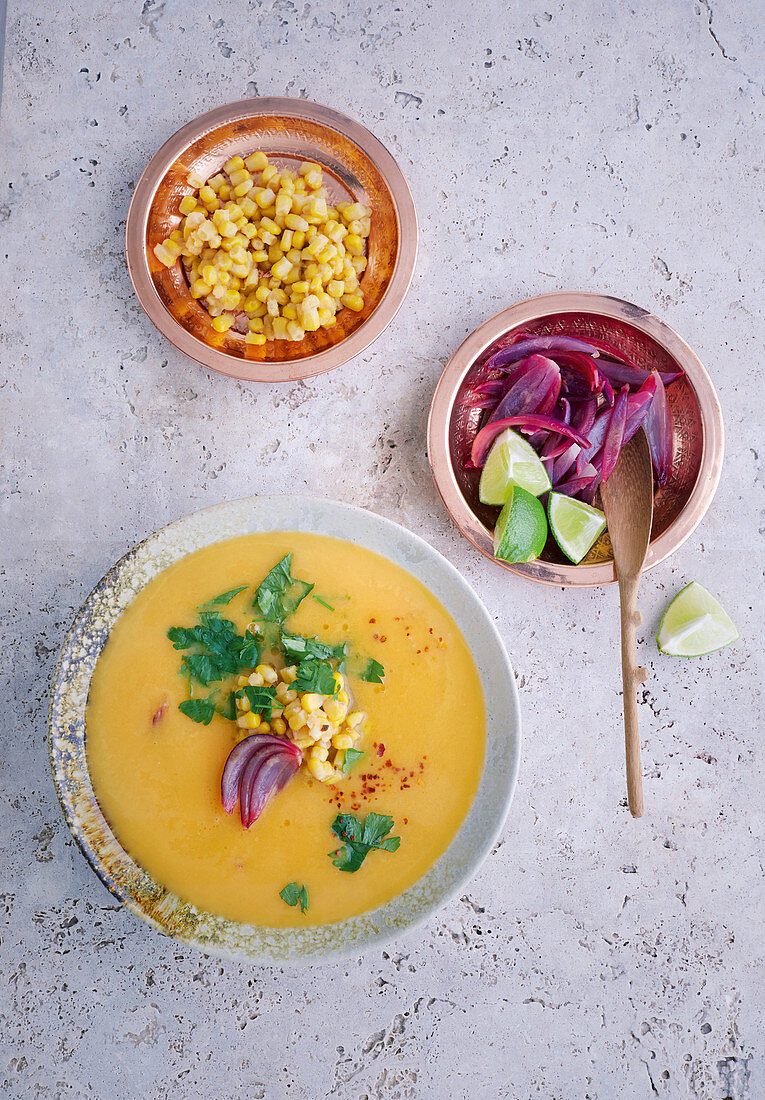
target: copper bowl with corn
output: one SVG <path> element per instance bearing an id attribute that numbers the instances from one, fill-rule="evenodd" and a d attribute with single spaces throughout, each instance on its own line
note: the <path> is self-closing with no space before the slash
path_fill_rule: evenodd
<path id="1" fill-rule="evenodd" d="M 303 100 L 264 98 L 229 104 L 199 117 L 177 132 L 154 156 L 136 186 L 126 224 L 127 265 L 140 303 L 153 323 L 178 349 L 203 366 L 243 381 L 279 381 L 310 377 L 335 368 L 365 349 L 397 314 L 410 284 L 417 256 L 417 218 L 409 187 L 391 154 L 363 126 L 330 109 Z"/>

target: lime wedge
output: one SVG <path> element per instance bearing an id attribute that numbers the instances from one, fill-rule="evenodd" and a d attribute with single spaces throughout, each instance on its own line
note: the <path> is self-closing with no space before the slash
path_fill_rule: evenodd
<path id="1" fill-rule="evenodd" d="M 511 563 L 527 562 L 538 558 L 546 542 L 548 528 L 544 508 L 537 498 L 521 487 L 510 484 L 509 494 L 496 523 L 494 534 L 494 549 L 495 557 Z"/>
<path id="2" fill-rule="evenodd" d="M 657 637 L 658 648 L 663 654 L 693 657 L 713 652 L 727 646 L 740 637 L 739 633 L 727 613 L 707 589 L 694 580 L 689 584 L 673 599 L 663 617 Z"/>
<path id="3" fill-rule="evenodd" d="M 511 485 L 517 485 L 536 497 L 550 489 L 550 479 L 540 459 L 530 444 L 512 429 L 507 429 L 498 436 L 490 451 L 482 471 L 479 486 L 479 497 L 482 503 L 493 505 L 505 505 Z"/>
<path id="4" fill-rule="evenodd" d="M 549 496 L 548 513 L 551 531 L 559 547 L 568 558 L 577 565 L 581 561 L 606 527 L 606 519 L 603 512 L 580 501 L 565 495 L 553 492 Z"/>

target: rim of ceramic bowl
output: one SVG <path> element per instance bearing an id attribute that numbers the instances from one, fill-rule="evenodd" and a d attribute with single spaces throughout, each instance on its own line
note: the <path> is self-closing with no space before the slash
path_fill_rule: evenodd
<path id="1" fill-rule="evenodd" d="M 410 188 L 392 153 L 368 130 L 354 119 L 323 105 L 289 97 L 262 97 L 228 103 L 194 118 L 170 137 L 151 158 L 133 193 L 126 222 L 126 257 L 129 274 L 140 304 L 153 324 L 177 349 L 202 366 L 241 381 L 279 382 L 313 377 L 339 367 L 368 348 L 396 316 L 405 299 L 414 274 L 418 250 L 418 220 Z M 192 335 L 168 311 L 157 292 L 147 259 L 147 227 L 154 198 L 164 176 L 190 145 L 221 126 L 246 119 L 278 114 L 297 119 L 306 119 L 345 136 L 359 148 L 379 171 L 389 192 L 398 224 L 398 248 L 392 274 L 381 300 L 370 316 L 339 343 L 307 357 L 285 361 L 242 359 L 223 352 Z"/>
<path id="2" fill-rule="evenodd" d="M 501 831 L 513 797 L 520 761 L 521 728 L 518 695 L 513 671 L 493 619 L 463 576 L 427 542 L 396 523 L 361 508 L 320 498 L 267 496 L 223 502 L 185 516 L 154 532 L 113 565 L 85 601 L 64 642 L 55 673 L 49 712 L 49 749 L 55 785 L 68 826 L 90 865 L 112 894 L 153 928 L 208 953 L 264 964 L 307 964 L 339 960 L 387 943 L 417 927 L 462 889 L 489 853 Z M 417 882 L 379 908 L 333 924 L 287 929 L 242 924 L 208 913 L 179 898 L 141 868 L 120 845 L 100 809 L 90 781 L 85 748 L 85 713 L 91 676 L 110 631 L 126 607 L 157 574 L 196 549 L 240 535 L 272 531 L 309 531 L 355 542 L 398 564 L 428 588 L 454 619 L 474 656 L 485 698 L 487 747 L 478 789 L 465 818 L 444 853 Z"/>
<path id="3" fill-rule="evenodd" d="M 448 361 L 438 381 L 431 404 L 427 428 L 428 461 L 438 495 L 454 524 L 476 549 L 499 567 L 536 582 L 563 587 L 592 587 L 616 582 L 613 560 L 596 564 L 567 565 L 541 560 L 520 564 L 501 562 L 494 557 L 492 534 L 474 513 L 463 494 L 454 473 L 450 447 L 450 429 L 454 405 L 463 381 L 478 359 L 494 342 L 510 331 L 552 315 L 584 312 L 620 321 L 653 339 L 683 368 L 697 399 L 703 431 L 701 462 L 697 478 L 685 506 L 667 528 L 650 543 L 643 571 L 649 570 L 668 558 L 687 540 L 707 513 L 720 479 L 724 454 L 724 426 L 720 403 L 708 372 L 691 347 L 665 322 L 639 306 L 617 298 L 592 292 L 558 292 L 529 298 L 504 309 L 487 319 L 465 339 Z"/>

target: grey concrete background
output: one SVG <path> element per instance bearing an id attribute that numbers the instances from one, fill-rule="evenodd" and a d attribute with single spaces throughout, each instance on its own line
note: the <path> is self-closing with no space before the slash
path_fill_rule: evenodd
<path id="1" fill-rule="evenodd" d="M 11 0 L 0 134 L 0 328 L 4 487 L 2 502 L 2 635 L 0 1091 L 3 1097 L 280 1098 L 687 1098 L 754 1100 L 765 1095 L 762 1035 L 762 422 L 757 326 L 761 303 L 763 58 L 755 5 L 744 1 L 487 0 L 483 4 L 177 0 L 41 4 Z M 268 491 L 309 491 L 366 506 L 418 530 L 463 570 L 496 617 L 517 670 L 526 723 L 520 786 L 501 841 L 464 896 L 394 947 L 348 963 L 300 972 L 222 963 L 160 938 L 115 904 L 80 856 L 63 823 L 48 770 L 45 725 L 50 676 L 65 630 L 88 590 L 133 542 L 182 513 L 225 498 Z M 565 288 L 604 291 L 650 307 L 683 334 L 707 363 L 724 405 L 729 445 L 721 488 L 703 525 L 674 558 L 645 577 L 641 657 L 651 671 L 641 707 L 647 817 L 632 823 L 624 807 L 616 591 L 554 591 L 510 578 L 480 557 L 449 525 L 430 484 L 422 440 L 431 392 L 449 353 L 489 314 L 528 295 Z M 421 219 L 421 255 L 411 293 L 395 322 L 369 351 L 330 376 L 294 385 L 249 387 L 211 375 L 174 352 L 145 319 L 130 287 L 123 256 L 124 221 L 132 188 L 155 148 L 191 117 L 222 102 L 261 94 L 306 96 L 358 117 L 394 152 L 411 184 Z M 742 641 L 716 655 L 689 662 L 659 657 L 652 638 L 668 598 L 694 577 L 716 592 L 741 628 Z"/>

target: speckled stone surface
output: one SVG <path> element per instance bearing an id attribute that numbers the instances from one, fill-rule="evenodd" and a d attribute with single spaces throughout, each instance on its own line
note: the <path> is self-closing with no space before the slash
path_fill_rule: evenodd
<path id="1" fill-rule="evenodd" d="M 762 140 L 763 66 L 754 5 L 745 1 L 560 2 L 388 4 L 150 0 L 49 5 L 10 0 L 4 95 L 0 116 L 0 230 L 2 461 L 2 687 L 0 943 L 0 1095 L 11 1098 L 376 1098 L 693 1098 L 756 1100 L 764 1095 L 762 910 L 762 402 L 757 395 L 762 240 L 754 217 Z M 70 840 L 55 797 L 44 743 L 47 691 L 55 656 L 77 606 L 114 560 L 142 536 L 182 513 L 228 497 L 281 490 L 339 497 L 414 527 L 461 569 L 492 610 L 517 670 L 526 724 L 520 786 L 502 839 L 465 895 L 391 949 L 325 968 L 277 971 L 211 960 L 159 937 L 114 903 Z M 430 393 L 450 352 L 483 318 L 521 297 L 562 288 L 606 291 L 653 309 L 678 330 L 706 362 L 720 393 L 728 430 L 727 461 L 714 505 L 694 538 L 643 581 L 641 658 L 650 671 L 641 712 L 647 816 L 636 824 L 624 810 L 616 590 L 566 592 L 534 586 L 494 569 L 452 530 L 430 483 L 422 441 Z M 225 101 L 258 94 L 303 95 L 357 116 L 394 152 L 409 179 L 421 219 L 421 258 L 410 295 L 396 321 L 370 350 L 332 375 L 290 386 L 245 386 L 209 374 L 177 355 L 150 326 L 134 298 L 123 260 L 124 220 L 132 187 L 158 144 L 192 116 Z M 740 627 L 742 640 L 720 654 L 688 662 L 658 656 L 652 636 L 669 597 L 694 577 L 715 591 Z"/>

